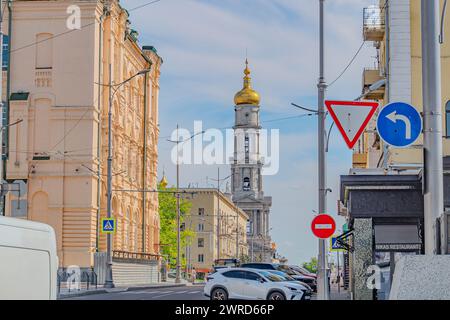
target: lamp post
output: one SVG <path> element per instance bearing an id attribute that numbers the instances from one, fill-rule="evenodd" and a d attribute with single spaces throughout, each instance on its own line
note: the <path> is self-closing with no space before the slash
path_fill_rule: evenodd
<path id="1" fill-rule="evenodd" d="M 179 163 L 179 147 L 180 143 L 184 144 L 185 142 L 189 141 L 199 134 L 203 134 L 204 131 L 196 133 L 186 140 L 180 141 L 179 136 L 179 126 L 177 123 L 176 136 L 176 140 L 171 140 L 169 139 L 166 141 L 171 142 L 176 144 L 177 157 L 176 160 L 176 196 L 177 218 L 177 251 L 176 272 L 176 276 L 175 283 L 181 283 L 181 261 L 180 257 L 181 253 L 181 231 L 180 233 L 181 221 L 180 203 L 179 180 L 180 168 Z"/>
<path id="2" fill-rule="evenodd" d="M 109 67 L 109 84 L 105 85 L 109 87 L 109 95 L 108 118 L 108 147 L 107 170 L 107 218 L 111 218 L 112 214 L 112 163 L 113 159 L 112 150 L 112 103 L 114 96 L 117 92 L 120 87 L 134 78 L 138 76 L 147 74 L 151 69 L 145 69 L 140 71 L 134 75 L 118 84 L 112 84 L 112 66 L 110 62 Z M 105 288 L 114 288 L 115 286 L 113 281 L 112 268 L 112 235 L 108 233 L 107 236 L 107 254 L 106 273 Z"/>

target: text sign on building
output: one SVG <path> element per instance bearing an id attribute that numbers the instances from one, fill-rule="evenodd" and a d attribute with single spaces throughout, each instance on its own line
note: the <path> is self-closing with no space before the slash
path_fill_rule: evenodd
<path id="1" fill-rule="evenodd" d="M 101 221 L 101 229 L 102 233 L 108 234 L 112 234 L 116 232 L 116 220 L 113 218 L 102 218 Z"/>
<path id="2" fill-rule="evenodd" d="M 322 239 L 326 239 L 331 237 L 334 233 L 336 229 L 336 225 L 334 219 L 330 216 L 326 214 L 320 214 L 313 219 L 311 226 L 312 231 L 315 236 Z"/>
<path id="3" fill-rule="evenodd" d="M 375 113 L 379 105 L 377 102 L 361 101 L 330 101 L 325 101 L 326 106 L 336 125 L 343 137 L 349 149 L 352 149 L 362 134 Z"/>
<path id="4" fill-rule="evenodd" d="M 412 106 L 406 103 L 398 102 L 394 102 L 385 106 L 379 113 L 377 121 L 377 130 L 380 137 L 386 144 L 396 147 L 402 148 L 407 147 L 414 143 L 419 137 L 422 130 L 422 119 L 420 113 Z"/>

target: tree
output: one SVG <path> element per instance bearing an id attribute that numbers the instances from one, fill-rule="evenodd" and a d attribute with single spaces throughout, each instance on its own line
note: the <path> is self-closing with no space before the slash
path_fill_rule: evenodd
<path id="1" fill-rule="evenodd" d="M 317 273 L 318 266 L 318 262 L 316 257 L 314 257 L 308 262 L 303 263 L 303 267 L 309 271 L 313 273 Z"/>
<path id="2" fill-rule="evenodd" d="M 177 214 L 176 197 L 175 188 L 167 188 L 165 184 L 159 183 L 158 186 L 158 190 L 163 191 L 173 191 L 171 192 L 158 192 L 159 204 L 160 228 L 160 247 L 161 254 L 169 258 L 170 267 L 176 267 L 177 249 Z M 180 235 L 181 241 L 181 253 L 182 257 L 181 264 L 184 268 L 186 264 L 186 257 L 183 257 L 184 248 L 189 245 L 192 240 L 195 233 L 186 226 L 183 227 L 186 214 L 189 214 L 192 205 L 188 200 L 180 198 L 180 210 L 181 214 L 180 219 L 181 231 Z"/>

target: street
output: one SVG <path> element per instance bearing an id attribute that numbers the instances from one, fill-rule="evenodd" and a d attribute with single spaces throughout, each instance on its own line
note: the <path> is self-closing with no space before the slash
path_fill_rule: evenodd
<path id="1" fill-rule="evenodd" d="M 169 288 L 159 288 L 142 290 L 121 292 L 113 293 L 90 295 L 80 297 L 65 299 L 66 300 L 208 300 L 208 298 L 203 295 L 203 285 L 195 285 L 193 286 L 188 286 Z"/>

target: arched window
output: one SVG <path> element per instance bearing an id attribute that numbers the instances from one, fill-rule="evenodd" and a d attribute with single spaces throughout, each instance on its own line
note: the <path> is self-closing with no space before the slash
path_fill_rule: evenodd
<path id="1" fill-rule="evenodd" d="M 243 191 L 250 191 L 251 188 L 250 183 L 250 179 L 247 177 L 246 176 L 243 180 Z"/>
<path id="2" fill-rule="evenodd" d="M 445 108 L 446 114 L 445 123 L 446 121 L 446 126 L 445 131 L 446 129 L 446 138 L 450 138 L 450 100 L 448 101 L 447 102 Z"/>

